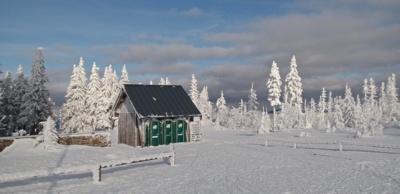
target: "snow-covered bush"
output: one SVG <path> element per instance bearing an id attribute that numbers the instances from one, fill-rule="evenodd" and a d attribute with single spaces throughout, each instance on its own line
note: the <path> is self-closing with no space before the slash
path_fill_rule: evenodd
<path id="1" fill-rule="evenodd" d="M 48 117 L 46 121 L 39 124 L 43 125 L 43 131 L 36 139 L 34 143 L 34 147 L 35 147 L 40 144 L 42 144 L 44 149 L 53 149 L 57 148 L 58 144 L 58 140 L 59 138 L 57 134 L 57 132 L 55 128 L 55 123 L 52 117 Z"/>
<path id="2" fill-rule="evenodd" d="M 267 115 L 265 111 L 262 112 L 260 127 L 259 127 L 257 132 L 260 133 L 269 133 L 271 131 L 271 127 L 270 118 L 268 114 Z"/>
<path id="3" fill-rule="evenodd" d="M 27 133 L 24 129 L 20 129 L 18 132 L 19 136 L 23 136 L 27 134 Z"/>
<path id="4" fill-rule="evenodd" d="M 308 132 L 301 132 L 296 136 L 299 137 L 311 137 L 310 133 Z"/>
<path id="5" fill-rule="evenodd" d="M 357 132 L 356 137 L 360 137 L 358 138 L 365 137 L 372 137 L 379 136 L 383 135 L 383 126 L 376 121 L 369 121 L 371 122 L 367 122 L 367 124 L 363 126 L 362 125 L 362 129 L 361 133 L 360 131 Z"/>

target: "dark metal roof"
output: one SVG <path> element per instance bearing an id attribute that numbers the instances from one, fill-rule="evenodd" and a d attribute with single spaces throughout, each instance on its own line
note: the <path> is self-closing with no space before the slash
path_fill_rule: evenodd
<path id="1" fill-rule="evenodd" d="M 125 84 L 123 88 L 135 109 L 141 118 L 148 117 L 163 117 L 186 116 L 201 116 L 200 112 L 194 104 L 182 86 L 178 85 L 153 85 L 131 84 Z"/>

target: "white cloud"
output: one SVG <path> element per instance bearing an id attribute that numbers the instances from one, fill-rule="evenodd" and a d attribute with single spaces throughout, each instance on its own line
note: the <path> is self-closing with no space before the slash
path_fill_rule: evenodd
<path id="1" fill-rule="evenodd" d="M 205 14 L 202 10 L 196 7 L 193 7 L 188 10 L 183 12 L 184 15 L 191 16 L 199 16 Z"/>
<path id="2" fill-rule="evenodd" d="M 208 14 L 199 8 L 197 7 L 193 7 L 191 8 L 190 8 L 186 10 L 179 10 L 175 8 L 169 10 L 168 13 L 173 15 L 177 15 L 194 16 L 199 16 L 206 15 Z"/>
<path id="3" fill-rule="evenodd" d="M 177 80 L 171 79 L 173 83 L 188 85 L 191 73 L 195 73 L 198 78 L 199 86 L 208 85 L 211 97 L 215 99 L 219 96 L 221 90 L 225 91 L 226 97 L 234 100 L 247 99 L 248 92 L 251 82 L 255 82 L 255 86 L 261 100 L 267 97 L 266 85 L 272 60 L 276 61 L 280 69 L 282 80 L 286 75 L 292 55 L 296 55 L 299 73 L 303 80 L 304 96 L 319 95 L 322 87 L 335 91 L 342 95 L 344 86 L 348 81 L 354 93 L 359 92 L 364 78 L 374 77 L 377 82 L 386 81 L 388 76 L 392 73 L 400 74 L 400 41 L 398 37 L 400 33 L 399 14 L 395 8 L 400 6 L 398 1 L 349 1 L 341 0 L 333 2 L 322 2 L 314 0 L 296 2 L 288 6 L 290 14 L 262 17 L 241 23 L 236 22 L 232 23 L 235 27 L 224 26 L 224 31 L 204 34 L 200 37 L 204 41 L 196 44 L 192 42 L 186 37 L 178 36 L 171 38 L 160 35 L 140 34 L 132 43 L 108 45 L 96 45 L 90 48 L 95 56 L 104 56 L 102 63 L 123 64 L 141 64 L 129 70 L 134 74 L 144 74 L 158 76 L 158 74 L 176 76 Z M 167 14 L 173 14 L 191 16 L 198 16 L 207 14 L 202 10 L 195 7 L 185 10 L 172 9 Z M 54 45 L 61 52 L 70 53 L 71 49 L 64 45 Z M 206 68 L 199 67 L 205 60 L 210 67 Z M 241 29 L 236 31 L 231 29 Z"/>

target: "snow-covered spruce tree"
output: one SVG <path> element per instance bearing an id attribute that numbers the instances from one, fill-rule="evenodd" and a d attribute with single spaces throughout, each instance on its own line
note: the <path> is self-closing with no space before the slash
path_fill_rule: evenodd
<path id="1" fill-rule="evenodd" d="M 396 79 L 395 74 L 392 74 L 388 79 L 386 91 L 387 100 L 388 106 L 386 111 L 388 116 L 388 125 L 391 126 L 400 126 L 400 106 L 398 98 L 398 94 L 396 86 Z"/>
<path id="2" fill-rule="evenodd" d="M 165 81 L 164 78 L 161 78 L 159 84 L 160 85 L 165 85 Z"/>
<path id="3" fill-rule="evenodd" d="M 389 119 L 389 115 L 387 114 L 388 106 L 388 101 L 387 97 L 386 92 L 385 82 L 382 82 L 380 90 L 379 101 L 379 105 L 380 109 L 382 112 L 382 118 L 380 122 L 383 126 L 387 126 Z"/>
<path id="4" fill-rule="evenodd" d="M 112 92 L 111 103 L 110 103 L 108 115 L 111 116 L 112 107 L 118 97 L 119 94 L 121 90 L 121 86 L 118 81 L 119 79 L 115 70 L 113 73 L 113 79 Z M 111 119 L 112 129 L 117 129 L 118 125 L 118 117 L 112 117 Z M 111 65 L 110 66 L 111 68 Z"/>
<path id="5" fill-rule="evenodd" d="M 82 57 L 81 56 L 78 67 L 74 65 L 73 72 L 71 76 L 70 84 L 67 89 L 66 102 L 64 106 L 63 123 L 63 130 L 68 133 L 83 132 L 87 130 L 90 132 L 91 128 L 87 121 L 88 112 L 86 104 L 87 94 L 86 95 L 87 89 L 86 82 L 87 80 Z"/>
<path id="6" fill-rule="evenodd" d="M 100 93 L 101 89 L 101 80 L 98 73 L 99 69 L 96 65 L 96 63 L 93 63 L 93 64 L 90 77 L 90 81 L 88 85 L 87 84 L 86 101 L 86 108 L 87 112 L 86 123 L 88 124 L 87 129 L 87 131 L 94 131 L 97 125 L 98 111 L 97 112 L 98 106 L 98 94 Z M 121 78 L 120 83 L 120 84 L 124 84 L 125 83 Z"/>
<path id="7" fill-rule="evenodd" d="M 227 126 L 228 116 L 228 111 L 229 111 L 227 106 L 226 105 L 226 101 L 224 97 L 223 91 L 221 91 L 221 95 L 220 98 L 217 99 L 216 103 L 217 111 L 217 115 L 215 123 L 218 128 L 218 126 L 222 126 L 226 127 Z"/>
<path id="8" fill-rule="evenodd" d="M 270 101 L 270 103 L 273 109 L 273 130 L 275 130 L 276 126 L 276 119 L 275 121 L 276 115 L 276 107 L 280 106 L 281 104 L 280 100 L 281 94 L 281 84 L 282 86 L 281 78 L 279 73 L 279 69 L 274 60 L 272 63 L 271 70 L 271 72 L 269 76 L 269 78 L 266 85 L 267 85 L 269 95 L 268 97 L 268 101 Z"/>
<path id="9" fill-rule="evenodd" d="M 302 101 L 302 86 L 301 79 L 298 73 L 297 69 L 297 65 L 295 56 L 293 56 L 290 66 L 290 71 L 287 75 L 286 77 L 287 91 L 287 97 L 288 103 L 292 105 L 297 107 L 300 111 L 301 107 Z"/>
<path id="10" fill-rule="evenodd" d="M 362 93 L 363 91 L 364 96 L 363 103 L 362 109 L 363 107 L 363 112 L 364 116 L 366 119 L 367 120 L 372 117 L 372 108 L 370 102 L 371 102 L 369 98 L 370 96 L 370 89 L 368 79 L 364 79 L 364 83 Z"/>
<path id="11" fill-rule="evenodd" d="M 339 104 L 339 98 L 336 98 L 334 101 L 333 106 L 332 115 L 330 118 L 330 132 L 334 132 L 337 130 L 344 129 L 345 125 L 344 124 L 343 113 Z"/>
<path id="12" fill-rule="evenodd" d="M 326 105 L 327 114 L 327 118 L 330 119 L 331 113 L 333 109 L 334 104 L 333 102 L 332 93 L 333 92 L 329 91 L 328 98 Z"/>
<path id="13" fill-rule="evenodd" d="M 202 120 L 206 121 L 210 121 L 211 120 L 212 108 L 210 105 L 209 97 L 208 92 L 208 87 L 206 86 L 205 85 L 200 93 L 199 104 L 199 109 L 202 114 Z"/>
<path id="14" fill-rule="evenodd" d="M 364 120 L 366 120 L 363 113 L 362 103 L 359 95 L 357 93 L 355 108 L 354 110 L 355 128 L 361 128 L 364 123 L 367 122 Z"/>
<path id="15" fill-rule="evenodd" d="M 360 125 L 362 130 L 361 132 L 357 134 L 357 137 L 379 136 L 383 134 L 383 127 L 379 122 L 381 118 L 380 117 L 381 115 L 378 108 L 377 107 L 375 99 L 377 91 L 376 88 L 374 80 L 371 78 L 369 83 L 368 85 L 368 81 L 364 81 L 364 85 L 363 90 L 365 96 L 363 110 L 363 120 Z"/>
<path id="16" fill-rule="evenodd" d="M 351 88 L 347 85 L 349 84 L 347 82 L 346 85 L 344 97 L 341 104 L 342 106 L 341 110 L 343 111 L 345 127 L 352 128 L 356 127 L 356 119 L 357 121 L 355 107 L 356 105 L 353 97 L 352 96 Z"/>
<path id="17" fill-rule="evenodd" d="M 165 80 L 165 85 L 171 85 L 171 83 L 168 78 L 167 76 Z"/>
<path id="18" fill-rule="evenodd" d="M 240 107 L 237 108 L 233 107 L 229 109 L 228 118 L 227 127 L 230 129 L 236 130 L 240 130 L 242 129 L 241 120 L 242 116 L 240 112 Z"/>
<path id="19" fill-rule="evenodd" d="M 37 137 L 35 142 L 34 143 L 34 147 L 35 147 L 39 144 L 43 145 L 43 148 L 47 150 L 52 150 L 57 148 L 58 147 L 58 143 L 59 137 L 55 128 L 55 121 L 49 116 L 45 122 L 42 122 L 39 124 L 43 125 L 43 130 L 42 135 L 41 135 Z"/>
<path id="20" fill-rule="evenodd" d="M 116 71 L 113 71 L 112 82 L 112 101 L 110 105 L 111 106 L 112 106 L 118 96 L 119 92 L 120 92 L 121 86 L 119 83 L 119 79 L 117 75 Z M 109 67 L 111 70 L 111 65 Z"/>
<path id="21" fill-rule="evenodd" d="M 129 80 L 128 73 L 126 67 L 126 66 L 124 63 L 121 73 L 121 79 L 120 77 L 119 84 L 122 89 L 122 86 L 125 84 L 129 84 Z M 92 72 L 93 74 L 93 69 Z"/>
<path id="22" fill-rule="evenodd" d="M 102 83 L 101 92 L 98 93 L 98 107 L 97 111 L 98 111 L 96 115 L 98 115 L 97 122 L 97 127 L 95 128 L 99 128 L 105 130 L 110 130 L 112 127 L 112 121 L 109 117 L 111 108 L 113 93 L 112 95 L 113 89 L 113 73 L 111 65 L 110 66 L 105 68 L 104 72 L 104 76 L 102 80 Z"/>
<path id="23" fill-rule="evenodd" d="M 194 74 L 192 74 L 192 77 L 191 84 L 189 92 L 190 92 L 189 96 L 190 96 L 194 104 L 198 107 L 199 107 L 199 92 L 197 88 L 197 81 Z"/>
<path id="24" fill-rule="evenodd" d="M 281 104 L 281 111 L 277 116 L 276 120 L 277 124 L 276 125 L 279 131 L 280 130 L 291 129 L 303 127 L 304 125 L 303 113 L 301 111 L 301 105 L 300 107 L 294 106 L 287 101 L 288 93 L 289 93 L 286 85 L 285 84 L 284 95 L 284 103 Z"/>
<path id="25" fill-rule="evenodd" d="M 248 102 L 249 111 L 257 111 L 258 107 L 256 106 L 260 103 L 258 102 L 257 101 L 257 97 L 256 90 L 254 90 L 254 83 L 252 83 L 252 88 L 251 86 L 250 92 L 248 96 L 249 99 Z"/>
<path id="26" fill-rule="evenodd" d="M 371 107 L 371 111 L 372 110 L 374 114 L 375 112 L 377 108 L 377 100 L 376 102 L 377 94 L 377 88 L 375 84 L 375 80 L 374 82 L 373 78 L 370 78 L 369 85 L 369 93 L 370 91 L 369 103 Z M 372 115 L 374 116 L 376 115 Z"/>
<path id="27" fill-rule="evenodd" d="M 316 128 L 317 126 L 317 117 L 316 104 L 314 99 L 312 98 L 311 97 L 309 108 L 307 110 L 307 114 L 306 112 L 307 117 L 306 117 L 308 125 L 308 126 L 305 127 L 308 128 Z"/>
<path id="28" fill-rule="evenodd" d="M 13 81 L 11 75 L 11 73 L 7 71 L 4 78 L 2 80 L 2 85 L 1 90 L 2 96 L 0 104 L 1 104 L 0 109 L 0 115 L 4 115 L 5 117 L 3 120 L 3 124 L 5 124 L 7 129 L 13 129 L 14 127 L 14 119 L 16 112 L 17 107 L 15 105 L 15 96 L 13 96 L 13 92 L 14 88 Z"/>
<path id="29" fill-rule="evenodd" d="M 260 126 L 257 131 L 259 133 L 269 133 L 271 129 L 270 122 L 269 123 L 270 119 L 270 118 L 267 112 L 267 109 L 264 110 L 264 107 L 262 113 L 261 117 L 261 121 Z"/>
<path id="30" fill-rule="evenodd" d="M 238 125 L 238 129 L 244 129 L 245 127 L 245 125 L 246 121 L 245 123 L 246 118 L 245 117 L 247 111 L 246 109 L 246 105 L 242 98 L 239 104 L 239 110 Z"/>
<path id="31" fill-rule="evenodd" d="M 256 90 L 254 90 L 253 83 L 252 84 L 252 88 L 251 86 L 250 92 L 248 96 L 249 99 L 247 103 L 248 105 L 248 110 L 246 113 L 246 121 L 248 121 L 247 124 L 246 128 L 250 130 L 258 130 L 260 123 L 261 116 L 259 111 L 257 111 L 258 107 L 256 106 L 260 103 L 257 102 L 257 97 Z"/>
<path id="32" fill-rule="evenodd" d="M 326 129 L 327 127 L 327 123 L 325 119 L 326 103 L 326 92 L 324 87 L 323 87 L 320 98 L 318 105 L 318 113 L 319 111 L 318 120 L 318 128 L 322 129 Z"/>
<path id="33" fill-rule="evenodd" d="M 29 80 L 28 89 L 23 98 L 22 111 L 18 120 L 18 123 L 23 123 L 27 131 L 31 134 L 38 134 L 42 127 L 38 124 L 42 121 L 45 121 L 48 117 L 53 115 L 51 111 L 52 105 L 49 100 L 50 96 L 49 92 L 46 87 L 47 82 L 49 81 L 45 73 L 44 61 L 42 52 L 43 48 L 39 47 L 36 52 L 36 55 L 32 67 L 32 75 Z"/>
<path id="34" fill-rule="evenodd" d="M 16 77 L 13 82 L 14 88 L 13 92 L 14 102 L 15 107 L 16 107 L 14 115 L 15 130 L 18 131 L 18 130 L 24 128 L 23 123 L 18 123 L 19 116 L 22 110 L 23 98 L 26 92 L 28 84 L 28 80 L 24 77 L 23 70 L 22 66 L 20 64 L 18 68 L 17 67 Z"/>
<path id="35" fill-rule="evenodd" d="M 277 116 L 275 120 L 276 124 L 276 129 L 274 129 L 274 131 L 279 130 L 283 130 L 289 128 L 286 126 L 290 125 L 288 123 L 287 117 L 288 118 L 286 114 L 286 107 L 288 107 L 288 92 L 287 85 L 285 85 L 284 88 L 283 103 L 281 103 L 281 110 L 279 114 Z"/>

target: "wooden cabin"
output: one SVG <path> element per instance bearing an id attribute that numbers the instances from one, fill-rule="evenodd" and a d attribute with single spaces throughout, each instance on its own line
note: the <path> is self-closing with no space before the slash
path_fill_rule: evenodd
<path id="1" fill-rule="evenodd" d="M 131 84 L 125 84 L 121 90 L 117 99 L 113 107 L 113 117 L 117 118 L 118 130 L 118 142 L 136 147 L 166 145 L 171 143 L 195 141 L 201 140 L 200 126 L 201 114 L 181 85 L 153 85 Z"/>

